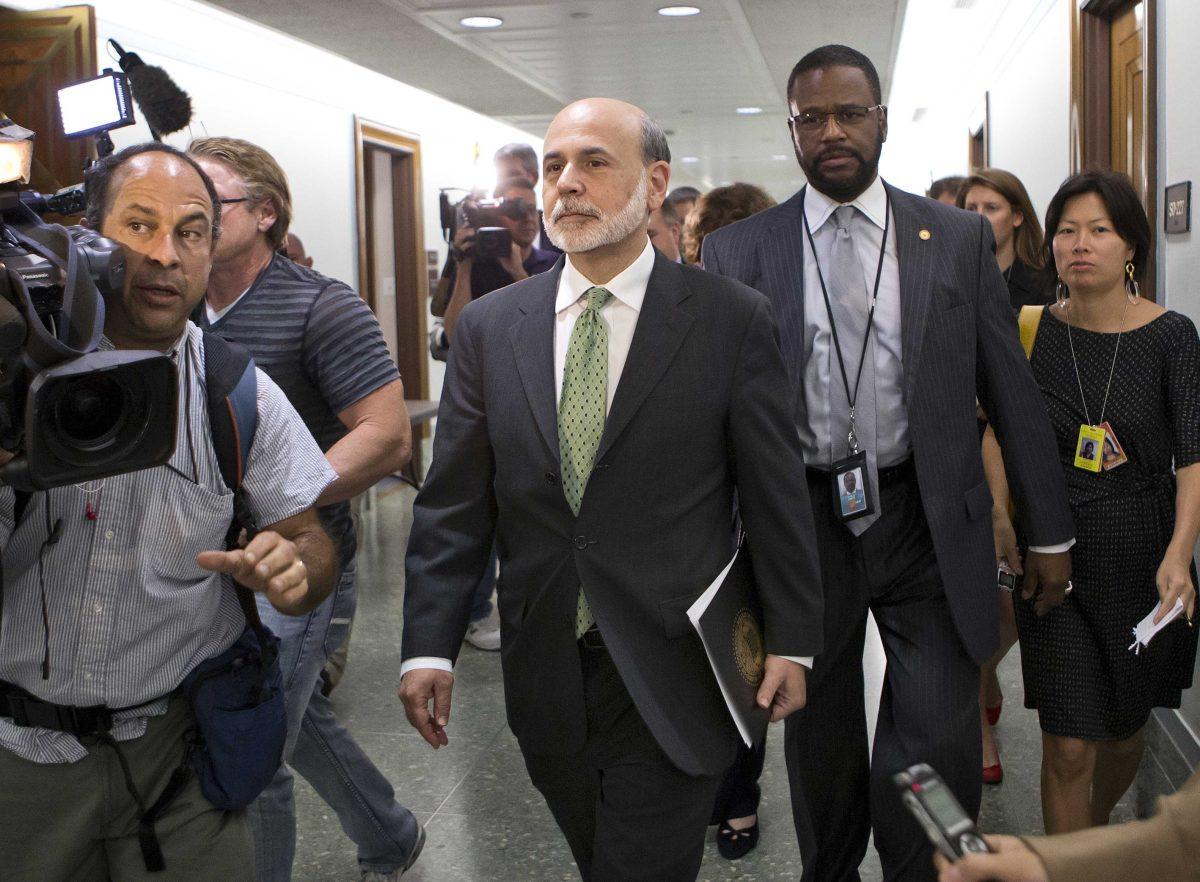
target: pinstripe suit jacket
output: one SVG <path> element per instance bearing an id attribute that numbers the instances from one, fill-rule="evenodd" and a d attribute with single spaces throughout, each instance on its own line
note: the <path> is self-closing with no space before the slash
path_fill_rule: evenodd
<path id="1" fill-rule="evenodd" d="M 976 397 L 991 418 L 1004 452 L 1007 475 L 1029 543 L 1050 546 L 1072 539 L 1074 529 L 1053 435 L 1040 393 L 1023 352 L 1005 283 L 996 263 L 992 230 L 985 219 L 888 186 L 895 226 L 900 282 L 904 397 L 918 481 L 944 585 L 955 622 L 969 652 L 980 663 L 997 647 L 996 572 L 990 517 L 992 498 L 984 477 L 975 414 Z M 803 191 L 784 203 L 710 234 L 702 244 L 705 269 L 740 280 L 766 294 L 775 309 L 799 420 L 807 419 L 801 384 L 805 358 Z"/>
<path id="2" fill-rule="evenodd" d="M 686 610 L 731 558 L 735 497 L 751 545 L 768 652 L 788 656 L 816 655 L 822 646 L 823 600 L 802 455 L 785 389 L 789 385 L 767 299 L 742 285 L 657 256 L 578 515 L 572 513 L 561 487 L 554 366 L 555 300 L 563 264 L 467 305 L 456 328 L 439 414 L 432 467 L 416 502 L 407 559 L 402 657 L 457 658 L 473 597 L 496 532 L 502 566 L 498 594 L 507 718 L 524 752 L 566 756 L 582 750 L 588 733 L 580 663 L 574 627 L 577 594 L 581 583 L 615 664 L 643 719 L 673 764 L 690 774 L 720 774 L 733 759 L 737 735 Z"/>

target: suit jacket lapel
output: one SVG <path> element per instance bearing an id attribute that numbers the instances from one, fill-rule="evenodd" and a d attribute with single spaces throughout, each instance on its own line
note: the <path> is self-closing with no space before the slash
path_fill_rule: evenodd
<path id="1" fill-rule="evenodd" d="M 563 261 L 561 257 L 555 267 L 544 273 L 532 277 L 527 285 L 524 300 L 518 307 L 524 316 L 509 330 L 515 358 L 524 391 L 539 430 L 556 462 L 559 458 L 559 448 L 555 394 L 554 355 L 555 312 L 554 307 Z"/>
<path id="2" fill-rule="evenodd" d="M 782 206 L 791 209 L 784 220 L 767 232 L 758 245 L 759 276 L 755 283 L 771 300 L 781 339 L 781 346 L 794 389 L 802 389 L 805 358 L 805 261 L 804 256 L 806 245 L 802 216 L 804 188 Z M 770 290 L 778 282 L 784 286 L 782 290 Z"/>
<path id="3" fill-rule="evenodd" d="M 608 415 L 595 460 L 598 464 L 628 424 L 642 403 L 661 378 L 686 335 L 694 317 L 678 306 L 691 295 L 680 268 L 657 252 L 654 267 L 651 274 L 631 345 Z"/>
<path id="4" fill-rule="evenodd" d="M 931 222 L 919 198 L 893 188 L 889 184 L 896 237 L 901 309 L 902 355 L 906 403 L 911 403 L 914 391 L 931 297 L 930 288 L 934 242 Z M 923 232 L 931 234 L 922 237 Z"/>

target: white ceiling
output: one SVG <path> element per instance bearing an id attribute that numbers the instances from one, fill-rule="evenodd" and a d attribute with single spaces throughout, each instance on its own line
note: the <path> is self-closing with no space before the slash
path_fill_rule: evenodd
<path id="1" fill-rule="evenodd" d="M 666 18 L 655 11 L 669 0 L 504 0 L 488 3 L 435 0 L 209 0 L 216 5 L 326 49 L 376 71 L 511 123 L 541 138 L 552 116 L 567 102 L 589 96 L 618 97 L 643 107 L 668 130 L 674 158 L 672 185 L 687 183 L 706 188 L 737 180 L 759 183 L 779 199 L 791 194 L 802 180 L 786 132 L 784 88 L 792 66 L 807 51 L 830 41 L 848 44 L 866 53 L 878 65 L 887 95 L 907 0 L 692 0 L 702 13 L 687 18 Z M 465 28 L 458 22 L 467 15 L 495 15 L 505 20 L 501 28 L 484 31 Z M 759 116 L 737 116 L 738 106 L 759 106 L 765 111 Z"/>

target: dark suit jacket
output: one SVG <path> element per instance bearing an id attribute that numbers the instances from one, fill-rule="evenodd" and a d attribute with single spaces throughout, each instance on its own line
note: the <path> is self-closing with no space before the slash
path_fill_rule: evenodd
<path id="1" fill-rule="evenodd" d="M 581 750 L 587 734 L 580 661 L 574 627 L 577 591 L 581 583 L 614 661 L 643 719 L 672 762 L 689 774 L 719 774 L 733 759 L 736 735 L 700 642 L 684 612 L 732 557 L 735 493 L 754 558 L 768 653 L 813 656 L 821 650 L 823 608 L 810 507 L 782 358 L 767 299 L 743 285 L 670 262 L 658 254 L 578 517 L 572 514 L 561 488 L 553 360 L 554 306 L 562 265 L 471 303 L 460 315 L 442 396 L 431 470 L 415 504 L 407 567 L 402 657 L 456 657 L 467 626 L 473 594 L 497 530 L 501 568 L 498 592 L 508 721 L 525 752 L 566 755 Z"/>
<path id="2" fill-rule="evenodd" d="M 981 663 L 997 648 L 996 567 L 990 517 L 992 498 L 983 472 L 975 410 L 976 396 L 995 425 L 1021 522 L 1032 545 L 1053 545 L 1070 540 L 1074 534 L 1065 485 L 1044 403 L 1022 350 L 1008 292 L 994 257 L 994 239 L 987 219 L 887 186 L 891 196 L 899 264 L 905 402 L 919 486 L 945 588 L 955 622 L 970 654 Z M 802 378 L 805 350 L 802 191 L 784 203 L 708 235 L 702 248 L 705 268 L 751 285 L 766 294 L 774 307 L 800 419 L 805 418 Z"/>

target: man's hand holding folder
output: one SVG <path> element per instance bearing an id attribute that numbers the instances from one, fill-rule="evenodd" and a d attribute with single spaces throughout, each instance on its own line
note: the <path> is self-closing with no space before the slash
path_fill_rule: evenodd
<path id="1" fill-rule="evenodd" d="M 760 707 L 770 711 L 770 722 L 777 722 L 806 705 L 806 669 L 802 664 L 779 656 L 767 654 L 765 662 L 763 679 L 757 694 L 757 702 Z"/>

